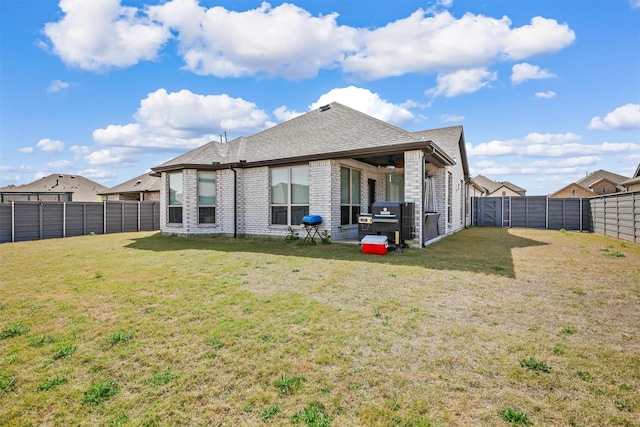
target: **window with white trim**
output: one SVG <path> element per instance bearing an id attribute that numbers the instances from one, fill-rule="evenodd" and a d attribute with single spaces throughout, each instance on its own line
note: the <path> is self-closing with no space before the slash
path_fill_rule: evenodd
<path id="1" fill-rule="evenodd" d="M 177 173 L 172 173 L 168 175 L 169 192 L 168 209 L 168 223 L 181 224 L 183 221 L 183 175 L 181 171 Z"/>
<path id="2" fill-rule="evenodd" d="M 302 224 L 303 217 L 309 214 L 309 165 L 297 166 L 271 169 L 271 223 L 275 225 L 297 225 Z"/>
<path id="3" fill-rule="evenodd" d="M 361 210 L 361 171 L 345 167 L 341 167 L 341 184 L 340 188 L 341 192 L 341 225 L 357 224 L 357 218 Z"/>
<path id="4" fill-rule="evenodd" d="M 199 224 L 215 224 L 216 208 L 216 172 L 208 172 L 198 172 L 198 218 Z"/>

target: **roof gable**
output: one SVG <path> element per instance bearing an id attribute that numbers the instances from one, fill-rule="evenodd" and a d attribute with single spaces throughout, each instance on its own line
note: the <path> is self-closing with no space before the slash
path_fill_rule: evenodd
<path id="1" fill-rule="evenodd" d="M 575 182 L 585 187 L 590 187 L 603 179 L 606 179 L 613 183 L 617 185 L 624 181 L 628 179 L 627 177 L 620 175 L 604 170 L 598 170 Z"/>

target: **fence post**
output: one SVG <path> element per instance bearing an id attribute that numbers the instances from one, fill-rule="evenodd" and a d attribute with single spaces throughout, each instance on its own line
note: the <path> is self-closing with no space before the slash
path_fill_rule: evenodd
<path id="1" fill-rule="evenodd" d="M 579 228 L 582 233 L 583 229 L 583 198 L 580 198 L 579 201 L 580 216 L 579 219 Z"/>
<path id="2" fill-rule="evenodd" d="M 545 229 L 549 229 L 549 200 L 548 195 L 545 200 Z M 564 200 L 563 202 L 563 226 L 564 224 Z"/>
<path id="3" fill-rule="evenodd" d="M 43 203 L 41 200 L 39 203 L 39 240 L 42 240 L 43 238 Z"/>
<path id="4" fill-rule="evenodd" d="M 15 242 L 15 201 L 11 201 L 11 207 L 12 205 L 11 212 L 11 236 L 12 242 Z"/>
<path id="5" fill-rule="evenodd" d="M 141 203 L 142 202 L 138 201 L 137 206 L 137 231 L 140 231 L 141 229 Z"/>
<path id="6" fill-rule="evenodd" d="M 107 235 L 107 202 L 106 199 L 103 203 L 103 234 Z"/>
<path id="7" fill-rule="evenodd" d="M 124 232 L 125 230 L 125 206 L 124 201 L 119 202 L 121 203 L 121 232 Z"/>
<path id="8" fill-rule="evenodd" d="M 63 238 L 67 237 L 66 236 L 66 211 L 67 201 L 63 202 L 63 222 L 62 227 L 63 225 Z"/>

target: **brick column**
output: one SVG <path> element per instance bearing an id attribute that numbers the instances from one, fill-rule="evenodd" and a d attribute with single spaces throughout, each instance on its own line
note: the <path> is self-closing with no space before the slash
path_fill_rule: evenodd
<path id="1" fill-rule="evenodd" d="M 415 237 L 413 242 L 408 244 L 414 247 L 422 247 L 423 239 L 423 228 L 424 216 L 422 202 L 423 204 L 423 192 L 425 171 L 424 170 L 424 153 L 420 150 L 404 151 L 404 171 L 405 175 L 404 184 L 404 202 L 413 202 L 415 205 L 414 217 L 415 215 Z"/>

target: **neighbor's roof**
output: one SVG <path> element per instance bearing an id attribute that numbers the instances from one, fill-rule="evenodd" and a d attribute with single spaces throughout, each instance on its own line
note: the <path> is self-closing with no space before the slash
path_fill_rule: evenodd
<path id="1" fill-rule="evenodd" d="M 488 193 L 493 193 L 503 186 L 517 193 L 526 192 L 526 190 L 512 183 L 507 181 L 497 182 L 490 179 L 482 175 L 478 175 L 473 179 L 480 185 L 488 191 Z"/>
<path id="2" fill-rule="evenodd" d="M 130 193 L 151 192 L 159 192 L 160 190 L 161 179 L 159 177 L 150 175 L 149 173 L 145 173 L 145 174 L 138 176 L 99 193 L 101 195 Z"/>
<path id="3" fill-rule="evenodd" d="M 616 184 L 620 184 L 629 178 L 621 175 L 620 175 L 604 170 L 598 170 L 575 182 L 576 183 L 589 188 L 596 183 L 603 180 L 603 179 L 608 180 Z"/>
<path id="4" fill-rule="evenodd" d="M 72 201 L 95 201 L 99 199 L 98 193 L 108 188 L 93 181 L 78 175 L 58 174 L 52 174 L 25 185 L 3 187 L 1 191 L 9 193 L 60 193 L 69 192 L 73 193 Z"/>
<path id="5" fill-rule="evenodd" d="M 153 168 L 157 172 L 193 167 L 214 169 L 237 164 L 242 160 L 253 166 L 268 165 L 334 158 L 345 158 L 375 154 L 385 154 L 410 149 L 428 149 L 430 158 L 445 165 L 455 164 L 451 157 L 437 145 L 439 141 L 432 141 L 335 102 L 297 117 L 249 137 L 240 137 L 227 143 L 211 142 Z"/>

